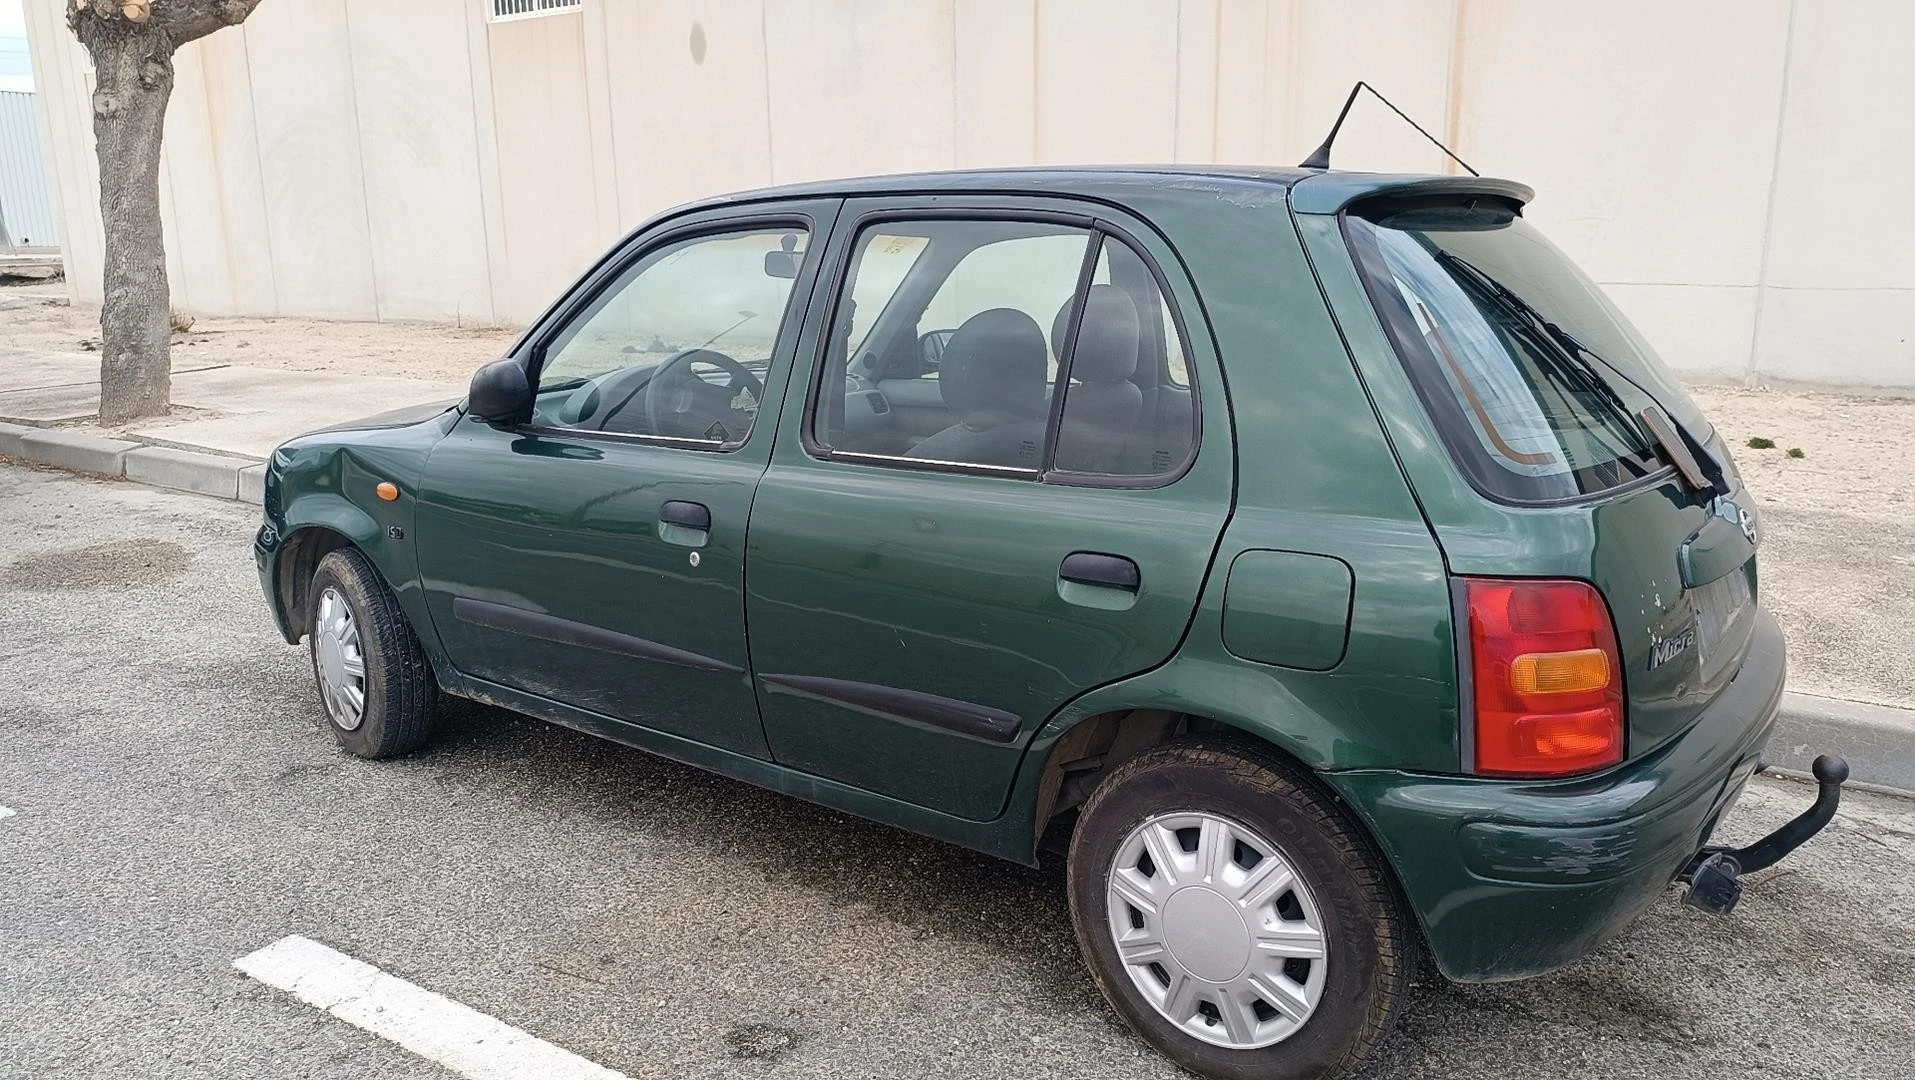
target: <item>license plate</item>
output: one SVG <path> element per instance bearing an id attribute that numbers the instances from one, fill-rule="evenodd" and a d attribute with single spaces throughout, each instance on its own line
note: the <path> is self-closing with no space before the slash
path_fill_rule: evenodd
<path id="1" fill-rule="evenodd" d="M 1746 568 L 1740 568 L 1696 590 L 1694 597 L 1697 613 L 1699 659 L 1706 663 L 1706 658 L 1710 655 L 1738 614 L 1752 600 Z"/>

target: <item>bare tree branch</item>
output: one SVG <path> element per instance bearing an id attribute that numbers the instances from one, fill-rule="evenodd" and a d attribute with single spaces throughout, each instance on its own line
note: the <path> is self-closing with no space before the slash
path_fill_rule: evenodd
<path id="1" fill-rule="evenodd" d="M 237 25 L 244 21 L 262 0 L 151 0 L 153 18 L 162 24 L 177 46 L 195 40 L 228 26 Z"/>
<path id="2" fill-rule="evenodd" d="M 163 32 L 175 48 L 226 27 L 243 22 L 262 0 L 68 0 L 68 24 L 85 44 L 92 33 Z"/>

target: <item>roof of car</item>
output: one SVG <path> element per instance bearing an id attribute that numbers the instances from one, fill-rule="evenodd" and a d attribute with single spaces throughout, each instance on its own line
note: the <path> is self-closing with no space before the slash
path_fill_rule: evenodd
<path id="1" fill-rule="evenodd" d="M 1293 209 L 1302 213 L 1333 213 L 1355 200 L 1383 193 L 1400 194 L 1474 193 L 1497 196 L 1522 204 L 1533 198 L 1533 190 L 1517 182 L 1486 177 L 1398 174 L 1260 166 L 1135 164 L 1088 166 L 1043 166 L 909 173 L 815 181 L 732 193 L 678 208 L 684 210 L 748 202 L 820 197 L 845 197 L 924 193 L 950 194 L 996 192 L 1099 194 L 1117 195 L 1143 188 L 1194 187 L 1213 190 L 1220 184 L 1251 190 L 1262 189 L 1290 198 Z"/>

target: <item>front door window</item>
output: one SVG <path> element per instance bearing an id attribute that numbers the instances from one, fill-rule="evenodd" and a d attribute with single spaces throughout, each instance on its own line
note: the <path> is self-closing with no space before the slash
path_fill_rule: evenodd
<path id="1" fill-rule="evenodd" d="M 805 236 L 791 229 L 779 228 L 696 237 L 670 244 L 647 255 L 622 274 L 546 346 L 538 374 L 534 426 L 660 438 L 719 447 L 742 443 L 754 426 L 775 341 L 784 317 Z"/>

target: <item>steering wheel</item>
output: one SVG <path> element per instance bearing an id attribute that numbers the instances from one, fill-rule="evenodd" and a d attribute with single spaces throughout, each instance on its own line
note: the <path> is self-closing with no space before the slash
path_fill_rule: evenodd
<path id="1" fill-rule="evenodd" d="M 691 439 L 718 438 L 726 443 L 743 437 L 749 430 L 748 423 L 742 430 L 733 430 L 737 412 L 732 403 L 741 391 L 750 393 L 754 401 L 762 403 L 765 391 L 762 381 L 734 358 L 712 350 L 698 348 L 680 353 L 656 368 L 643 392 L 645 416 L 650 434 Z M 691 369 L 695 363 L 704 363 L 721 369 L 731 376 L 730 383 L 721 387 L 705 380 Z M 713 436 L 713 427 L 723 434 Z"/>

